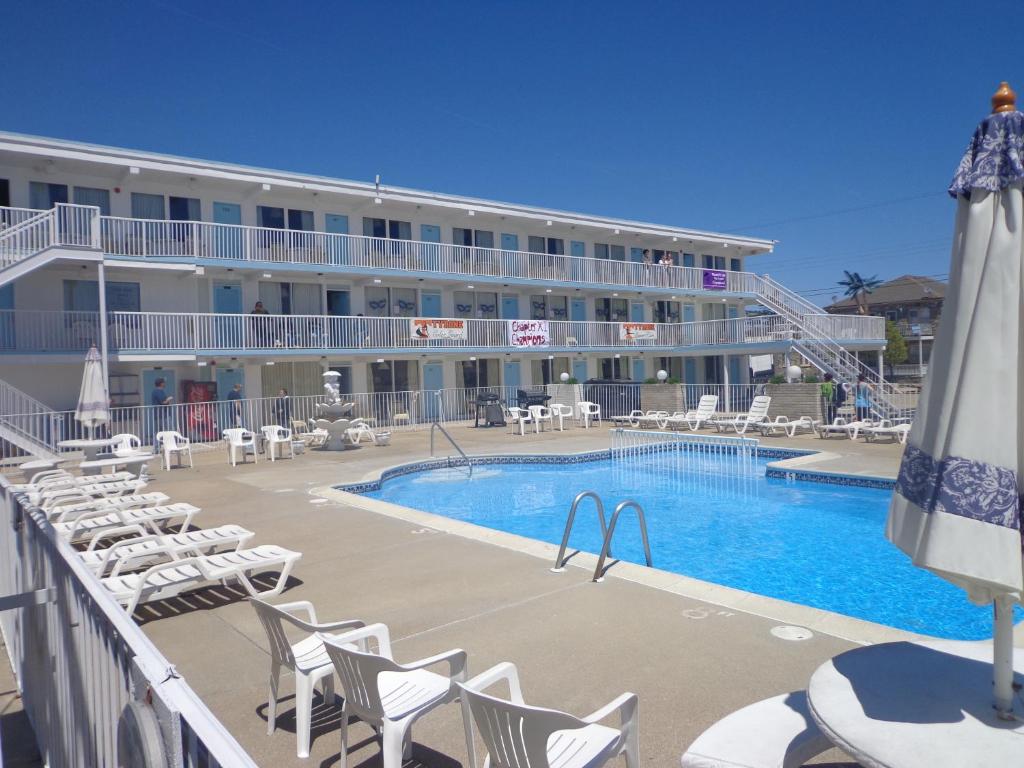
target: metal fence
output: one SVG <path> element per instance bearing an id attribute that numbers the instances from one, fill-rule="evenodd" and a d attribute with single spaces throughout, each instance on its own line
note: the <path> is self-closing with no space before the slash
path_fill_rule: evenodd
<path id="1" fill-rule="evenodd" d="M 0 597 L 23 605 L 0 610 L 0 629 L 44 763 L 52 768 L 127 765 L 126 758 L 118 755 L 118 721 L 126 704 L 135 701 L 159 728 L 159 741 L 170 768 L 247 768 L 256 765 L 125 611 L 112 598 L 67 543 L 58 537 L 43 513 L 12 493 L 7 482 L 0 476 Z"/>

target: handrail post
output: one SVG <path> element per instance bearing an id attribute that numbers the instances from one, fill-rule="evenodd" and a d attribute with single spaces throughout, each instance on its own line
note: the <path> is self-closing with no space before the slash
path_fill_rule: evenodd
<path id="1" fill-rule="evenodd" d="M 586 498 L 591 498 L 595 501 L 602 532 L 602 540 L 607 537 L 607 528 L 602 499 L 595 491 L 583 491 L 576 496 L 571 505 L 559 551 L 555 561 L 555 565 L 550 570 L 556 573 L 564 572 L 564 557 L 577 509 L 580 503 Z"/>
<path id="2" fill-rule="evenodd" d="M 469 477 L 472 478 L 473 467 L 472 463 L 468 456 L 460 446 L 455 441 L 443 426 L 435 419 L 431 425 L 430 436 L 430 457 L 434 458 L 434 435 L 435 429 L 441 431 L 451 444 L 458 452 L 466 463 L 469 471 Z"/>
<path id="3" fill-rule="evenodd" d="M 627 508 L 632 508 L 636 511 L 641 533 L 647 567 L 652 567 L 652 561 L 644 513 L 641 506 L 635 501 L 631 500 L 622 501 L 615 509 L 604 538 L 602 549 L 592 581 L 600 583 L 603 579 L 604 564 L 610 552 L 610 545 L 618 519 L 622 511 Z"/>

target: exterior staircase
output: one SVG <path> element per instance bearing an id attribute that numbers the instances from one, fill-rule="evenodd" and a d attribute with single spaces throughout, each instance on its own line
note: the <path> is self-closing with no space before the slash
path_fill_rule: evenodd
<path id="1" fill-rule="evenodd" d="M 100 211 L 97 207 L 65 204 L 57 204 L 52 210 L 36 211 L 25 209 L 6 209 L 0 223 L 0 287 L 54 260 L 70 258 L 81 260 L 97 261 L 103 259 L 100 244 Z"/>
<path id="2" fill-rule="evenodd" d="M 863 364 L 829 335 L 824 318 L 831 317 L 822 309 L 765 275 L 758 278 L 757 285 L 757 301 L 789 320 L 794 329 L 792 347 L 823 373 L 831 373 L 838 381 L 854 384 L 862 374 L 874 390 L 873 411 L 877 418 L 894 419 L 907 419 L 912 417 L 916 406 L 915 397 L 882 378 L 879 373 Z M 881 337 L 884 338 L 884 321 L 881 321 Z"/>
<path id="3" fill-rule="evenodd" d="M 32 455 L 42 459 L 55 460 L 60 456 L 56 443 L 61 434 L 58 414 L 46 405 L 5 381 L 0 380 L 0 460 L 24 454 Z"/>

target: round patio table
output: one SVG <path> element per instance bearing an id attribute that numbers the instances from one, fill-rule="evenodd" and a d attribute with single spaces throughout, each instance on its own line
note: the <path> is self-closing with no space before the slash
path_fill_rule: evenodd
<path id="1" fill-rule="evenodd" d="M 82 450 L 84 454 L 84 461 L 95 461 L 102 449 L 112 446 L 116 441 L 110 438 L 88 439 L 85 438 L 64 440 L 57 443 L 58 447 L 78 450 Z M 83 470 L 83 474 L 96 474 L 101 470 L 95 469 L 93 470 Z"/>
<path id="2" fill-rule="evenodd" d="M 927 768 L 1020 765 L 1024 748 L 1024 721 L 1000 721 L 993 707 L 992 666 L 992 642 L 888 642 L 851 650 L 824 663 L 812 676 L 807 693 L 811 714 L 827 738 L 867 768 Z M 1024 649 L 1015 650 L 1016 682 L 1024 682 Z M 1018 698 L 1015 709 L 1018 719 L 1024 714 L 1024 707 Z"/>

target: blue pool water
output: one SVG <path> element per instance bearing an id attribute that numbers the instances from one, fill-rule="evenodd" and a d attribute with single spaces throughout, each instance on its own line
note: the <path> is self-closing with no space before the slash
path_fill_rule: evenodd
<path id="1" fill-rule="evenodd" d="M 992 636 L 992 609 L 970 605 L 963 591 L 912 565 L 906 556 L 885 540 L 884 529 L 891 491 L 765 478 L 763 460 L 751 462 L 737 474 L 726 473 L 722 460 L 669 455 L 622 458 L 576 464 L 506 464 L 477 466 L 471 480 L 462 468 L 426 471 L 393 478 L 367 496 L 558 545 L 572 498 L 582 490 L 596 490 L 605 501 L 608 516 L 618 501 L 633 498 L 644 507 L 655 567 L 719 584 L 908 630 L 951 639 L 979 639 Z M 602 545 L 599 526 L 591 502 L 585 501 L 579 511 L 569 547 L 597 553 Z M 642 563 L 643 557 L 636 517 L 623 512 L 612 549 L 617 558 Z"/>

